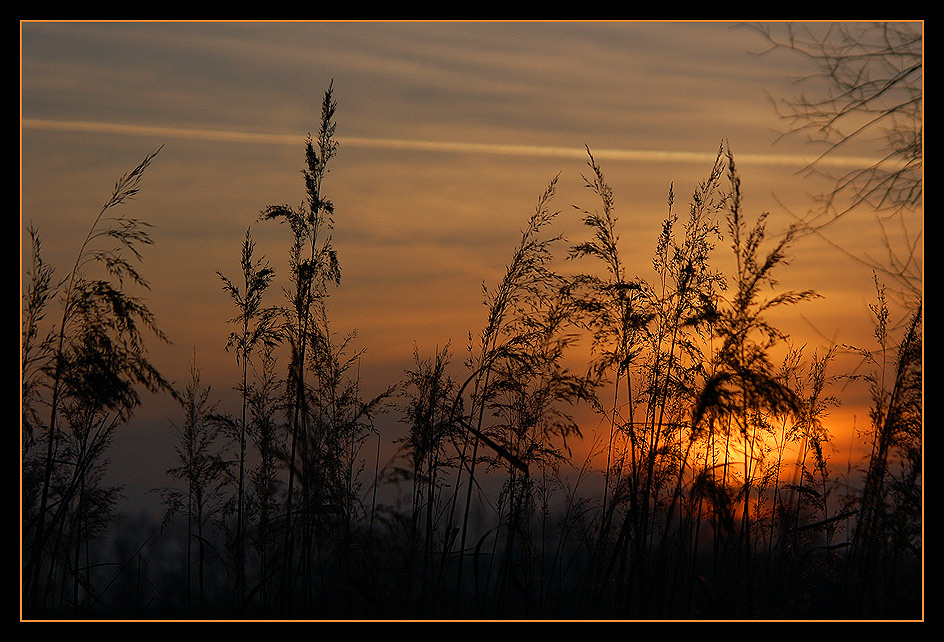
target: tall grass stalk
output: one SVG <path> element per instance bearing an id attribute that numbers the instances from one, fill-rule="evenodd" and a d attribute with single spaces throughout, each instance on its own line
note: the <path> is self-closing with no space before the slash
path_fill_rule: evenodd
<path id="1" fill-rule="evenodd" d="M 516 333 L 515 321 L 526 296 L 542 296 L 546 287 L 554 279 L 547 266 L 552 257 L 551 246 L 562 237 L 541 238 L 541 232 L 553 222 L 558 213 L 550 211 L 549 204 L 554 195 L 558 178 L 554 177 L 540 197 L 534 211 L 529 218 L 518 245 L 502 279 L 494 290 L 490 291 L 483 285 L 485 303 L 488 308 L 486 324 L 479 337 L 477 354 L 471 354 L 474 349 L 470 338 L 470 356 L 466 364 L 471 373 L 459 390 L 463 393 L 468 385 L 472 385 L 468 405 L 468 414 L 458 418 L 467 431 L 460 455 L 460 466 L 450 511 L 453 516 L 458 505 L 458 493 L 462 471 L 467 470 L 466 493 L 459 530 L 459 561 L 456 576 L 456 605 L 460 605 L 464 566 L 463 556 L 466 550 L 479 446 L 481 442 L 513 466 L 522 466 L 510 453 L 484 434 L 487 404 L 494 393 L 494 376 L 500 360 L 515 356 L 527 338 Z M 455 406 L 453 417 L 460 409 Z M 444 550 L 443 564 L 447 560 Z"/>
<path id="2" fill-rule="evenodd" d="M 230 322 L 239 326 L 239 331 L 230 334 L 226 347 L 227 351 L 234 349 L 237 365 L 241 368 L 241 383 L 238 389 L 241 397 L 241 414 L 237 430 L 238 458 L 236 529 L 236 578 L 234 590 L 237 604 L 241 605 L 245 597 L 245 534 L 246 524 L 245 511 L 246 489 L 247 415 L 250 393 L 248 376 L 250 360 L 254 351 L 260 347 L 274 347 L 278 341 L 276 326 L 276 307 L 263 307 L 263 297 L 274 277 L 274 270 L 262 259 L 255 259 L 253 255 L 255 246 L 251 237 L 251 230 L 247 229 L 241 251 L 242 287 L 234 283 L 221 272 L 217 272 L 223 283 L 223 289 L 230 295 L 239 312 Z"/>
<path id="3" fill-rule="evenodd" d="M 280 608 L 290 608 L 290 589 L 294 559 L 294 535 L 296 464 L 301 433 L 308 430 L 309 415 L 306 384 L 306 361 L 312 330 L 312 306 L 318 304 L 327 294 L 328 283 L 340 283 L 340 267 L 331 239 L 334 209 L 332 202 L 323 196 L 323 183 L 330 159 L 336 154 L 337 143 L 334 137 L 336 128 L 334 118 L 336 103 L 332 97 L 333 82 L 325 92 L 321 110 L 321 123 L 316 146 L 310 135 L 306 141 L 305 151 L 306 167 L 303 172 L 306 190 L 306 201 L 297 209 L 287 205 L 276 205 L 265 208 L 260 216 L 265 220 L 281 220 L 290 226 L 293 238 L 289 253 L 290 274 L 294 290 L 287 293 L 290 305 L 285 309 L 283 336 L 290 342 L 291 354 L 288 379 L 290 443 L 288 457 L 289 476 L 285 504 L 280 589 L 281 593 Z"/>
<path id="4" fill-rule="evenodd" d="M 211 400 L 211 388 L 202 384 L 194 350 L 190 371 L 191 377 L 179 400 L 184 415 L 182 423 L 174 428 L 177 438 L 175 445 L 178 465 L 167 470 L 168 475 L 185 483 L 186 491 L 175 488 L 158 489 L 166 509 L 163 522 L 167 524 L 176 514 L 183 513 L 186 517 L 186 614 L 190 616 L 206 614 L 208 608 L 205 578 L 208 554 L 213 551 L 209 531 L 212 523 L 222 520 L 232 501 L 228 493 L 232 480 L 231 462 L 227 440 L 223 439 L 225 424 L 218 420 L 218 402 Z M 196 561 L 192 558 L 196 546 Z M 194 566 L 197 575 L 194 581 Z"/>
<path id="5" fill-rule="evenodd" d="M 31 608 L 44 609 L 52 587 L 48 581 L 42 587 L 40 578 L 45 561 L 52 570 L 52 536 L 60 536 L 73 500 L 78 496 L 82 507 L 88 491 L 86 475 L 109 442 L 112 429 L 129 416 L 139 402 L 136 385 L 152 391 L 173 390 L 146 358 L 142 329 L 146 329 L 162 341 L 166 340 L 146 304 L 124 291 L 125 281 L 147 290 L 148 285 L 134 264 L 142 259 L 138 246 L 151 244 L 147 223 L 127 216 L 109 216 L 113 210 L 138 194 L 141 178 L 158 151 L 150 154 L 133 170 L 118 180 L 113 191 L 94 219 L 78 251 L 70 273 L 60 285 L 52 286 L 50 270 L 37 258 L 35 264 L 35 282 L 28 307 L 26 338 L 34 338 L 41 309 L 58 293 L 63 311 L 58 324 L 41 345 L 44 360 L 48 358 L 49 419 L 45 427 L 45 452 L 37 466 L 42 477 L 35 495 L 38 504 L 27 522 L 29 549 L 23 571 L 25 602 Z M 62 469 L 60 449 L 63 419 L 71 423 L 83 451 L 73 453 L 73 478 L 54 502 L 52 497 L 55 475 Z M 94 268 L 104 272 L 105 279 L 91 274 Z"/>
<path id="6" fill-rule="evenodd" d="M 577 306 L 588 318 L 588 327 L 593 333 L 593 345 L 600 355 L 593 367 L 597 376 L 603 376 L 608 370 L 613 369 L 613 399 L 609 414 L 609 428 L 602 505 L 605 522 L 601 526 L 601 537 L 607 537 L 610 488 L 616 433 L 629 425 L 631 466 L 634 474 L 638 449 L 634 429 L 634 403 L 631 371 L 634 359 L 640 352 L 639 342 L 646 326 L 652 318 L 641 300 L 642 287 L 638 280 L 628 280 L 619 249 L 619 236 L 616 231 L 613 192 L 588 147 L 588 166 L 591 171 L 590 177 L 584 176 L 584 185 L 600 199 L 602 210 L 598 213 L 581 210 L 583 223 L 594 232 L 593 239 L 573 246 L 568 255 L 571 260 L 590 256 L 602 260 L 608 276 L 604 279 L 588 274 L 580 274 L 573 280 L 577 288 Z M 618 426 L 620 385 L 624 377 L 627 397 L 625 405 L 628 415 L 625 423 Z M 636 490 L 634 482 L 630 490 L 631 503 L 637 502 Z M 623 467 L 619 467 L 614 484 L 619 487 Z"/>
<path id="7" fill-rule="evenodd" d="M 881 578 L 893 578 L 910 571 L 922 557 L 922 527 L 921 494 L 923 423 L 923 303 L 918 301 L 914 303 L 896 341 L 889 323 L 890 314 L 883 286 L 876 276 L 877 302 L 870 305 L 874 318 L 874 332 L 878 348 L 875 352 L 862 349 L 858 350 L 870 370 L 862 377 L 868 382 L 872 396 L 870 442 L 870 451 L 854 534 L 847 577 L 851 585 L 851 599 L 863 609 L 897 609 L 902 597 L 883 590 Z"/>

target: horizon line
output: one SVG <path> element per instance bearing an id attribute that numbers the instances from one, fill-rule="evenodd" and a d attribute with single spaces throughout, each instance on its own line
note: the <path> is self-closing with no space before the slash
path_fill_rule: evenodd
<path id="1" fill-rule="evenodd" d="M 147 137 L 162 136 L 182 139 L 278 145 L 299 145 L 300 134 L 272 134 L 125 124 L 87 121 L 66 121 L 42 119 L 21 118 L 21 129 L 103 133 Z M 393 149 L 447 153 L 460 153 L 578 158 L 585 158 L 588 148 L 489 143 L 479 143 L 339 136 L 335 138 L 339 144 L 362 148 Z M 788 154 L 769 154 L 743 153 L 736 156 L 737 160 L 753 164 L 799 167 L 806 167 L 814 164 L 844 167 L 869 167 L 879 163 L 878 159 L 850 156 L 804 156 Z M 713 162 L 718 154 L 700 152 L 634 149 L 589 149 L 595 159 L 628 162 Z"/>

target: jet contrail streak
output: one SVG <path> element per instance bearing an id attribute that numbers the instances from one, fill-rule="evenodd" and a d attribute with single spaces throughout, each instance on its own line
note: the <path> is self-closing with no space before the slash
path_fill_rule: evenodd
<path id="1" fill-rule="evenodd" d="M 65 121 L 34 119 L 21 119 L 22 129 L 118 134 L 123 135 L 279 145 L 298 145 L 300 138 L 297 134 L 272 134 L 132 125 L 83 121 Z M 569 158 L 586 158 L 586 150 L 581 148 L 481 143 L 471 143 L 352 137 L 338 137 L 337 141 L 342 145 L 354 147 L 409 150 L 447 153 L 509 155 Z M 599 160 L 631 162 L 667 162 L 712 163 L 716 154 L 678 151 L 608 149 L 592 149 L 593 157 Z M 795 155 L 757 154 L 743 153 L 736 156 L 738 162 L 748 164 L 801 167 L 809 165 L 815 158 Z M 818 165 L 845 167 L 870 167 L 878 163 L 874 158 L 828 155 L 816 161 Z"/>

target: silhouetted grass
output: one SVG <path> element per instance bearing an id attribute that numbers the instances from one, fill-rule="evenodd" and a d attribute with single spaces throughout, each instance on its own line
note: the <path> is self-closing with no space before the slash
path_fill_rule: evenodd
<path id="1" fill-rule="evenodd" d="M 812 290 L 779 291 L 775 274 L 786 268 L 796 230 L 769 235 L 766 216 L 745 213 L 734 157 L 723 145 L 681 217 L 672 186 L 651 258 L 628 257 L 621 251 L 616 197 L 589 149 L 585 182 L 595 205 L 577 208 L 587 238 L 570 244 L 556 231 L 556 176 L 540 194 L 498 283 L 483 285 L 483 328 L 470 336 L 464 363 L 456 364 L 450 343 L 428 356 L 414 350 L 412 367 L 373 400 L 362 396 L 356 332 L 335 333 L 328 306 L 330 287 L 340 286 L 340 262 L 330 240 L 336 212 L 323 192 L 328 162 L 337 153 L 332 86 L 328 86 L 318 136 L 305 142 L 305 200 L 300 207 L 271 206 L 261 216 L 290 226 L 285 306 L 263 306 L 263 295 L 276 279 L 247 234 L 241 250 L 242 283 L 221 278 L 238 311 L 227 348 L 236 351 L 240 405 L 235 418 L 217 406 L 192 363 L 190 382 L 178 397 L 184 419 L 176 428 L 178 465 L 167 472 L 172 485 L 161 490 L 168 515 L 160 531 L 121 532 L 106 540 L 116 490 L 100 483 L 111 434 L 138 403 L 137 389 L 170 390 L 144 357 L 140 325 L 161 335 L 145 305 L 122 290 L 124 280 L 147 285 L 126 253 L 149 241 L 143 222 L 104 215 L 135 193 L 148 160 L 121 181 L 93 225 L 69 277 L 59 284 L 42 258 L 38 232 L 30 228 L 33 256 L 24 297 L 21 335 L 24 541 L 23 614 L 66 617 L 557 619 L 690 619 L 919 618 L 922 563 L 923 316 L 920 302 L 897 335 L 880 285 L 874 311 L 878 350 L 860 350 L 866 372 L 834 373 L 837 345 L 810 353 L 769 321 L 769 312 L 816 297 Z M 838 402 L 830 388 L 840 379 L 869 384 L 873 399 L 868 460 L 861 488 L 832 465 L 824 416 Z M 384 412 L 401 428 L 394 458 L 382 466 L 376 418 Z M 604 426 L 590 458 L 577 462 L 570 447 L 575 440 L 595 438 L 583 420 Z M 49 326 L 45 312 L 61 291 L 62 321 Z M 591 360 L 576 373 L 566 364 L 588 344 Z M 578 269 L 570 276 L 552 269 L 560 255 Z M 93 266 L 101 266 L 112 280 L 89 277 Z M 115 250 L 94 245 L 106 238 L 118 242 Z M 716 268 L 727 251 L 730 275 Z"/>
<path id="2" fill-rule="evenodd" d="M 147 223 L 120 214 L 112 216 L 114 210 L 137 194 L 142 176 L 157 151 L 120 179 L 91 225 L 68 275 L 61 282 L 53 282 L 53 268 L 41 260 L 39 234 L 33 231 L 33 277 L 25 295 L 24 340 L 24 407 L 25 429 L 22 454 L 23 514 L 23 607 L 32 613 L 67 612 L 82 614 L 96 605 L 90 589 L 90 543 L 111 518 L 118 489 L 103 486 L 102 477 L 106 453 L 115 429 L 129 417 L 140 403 L 139 390 L 174 392 L 147 359 L 143 331 L 151 332 L 160 340 L 165 339 L 144 301 L 128 293 L 127 286 L 149 287 L 135 264 L 142 258 L 138 247 L 151 243 Z M 62 308 L 58 323 L 41 329 L 48 306 L 57 298 Z"/>

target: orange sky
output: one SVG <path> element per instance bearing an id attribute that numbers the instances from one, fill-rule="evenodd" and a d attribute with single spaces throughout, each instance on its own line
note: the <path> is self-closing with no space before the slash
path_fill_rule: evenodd
<path id="1" fill-rule="evenodd" d="M 584 145 L 590 145 L 614 190 L 624 252 L 640 277 L 646 273 L 664 212 L 668 185 L 674 182 L 677 208 L 684 212 L 694 185 L 705 177 L 721 140 L 727 140 L 738 162 L 748 212 L 770 211 L 772 232 L 811 207 L 810 195 L 823 187 L 797 173 L 815 152 L 800 139 L 775 140 L 783 127 L 767 97 L 793 95 L 792 78 L 810 73 L 803 60 L 783 54 L 756 56 L 764 47 L 756 33 L 724 23 L 515 23 L 65 23 L 21 22 L 21 231 L 30 222 L 39 228 L 48 260 L 62 272 L 117 178 L 163 144 L 129 210 L 156 226 L 142 269 L 152 286 L 147 300 L 173 345 L 151 344 L 154 363 L 171 379 L 184 383 L 194 349 L 203 376 L 221 398 L 230 395 L 238 373 L 231 355 L 224 351 L 232 309 L 215 272 L 237 274 L 240 242 L 250 224 L 260 253 L 283 267 L 288 239 L 279 225 L 254 223 L 261 208 L 278 203 L 298 204 L 304 196 L 301 174 L 305 133 L 317 129 L 322 93 L 333 79 L 340 146 L 324 187 L 337 208 L 334 238 L 344 276 L 330 303 L 333 325 L 340 333 L 358 329 L 357 345 L 367 350 L 360 370 L 369 391 L 380 391 L 409 367 L 414 341 L 424 355 L 451 340 L 459 363 L 468 332 L 478 333 L 485 318 L 480 285 L 498 280 L 537 198 L 554 176 L 561 175 L 554 207 L 561 210 L 560 229 L 577 241 L 582 232 L 575 206 L 595 207 L 582 183 Z M 783 288 L 816 289 L 824 298 L 792 309 L 781 325 L 811 352 L 830 341 L 858 345 L 871 341 L 867 305 L 874 300 L 871 272 L 813 237 L 795 246 L 790 266 L 779 270 Z M 130 479 L 127 496 L 138 496 L 174 462 L 168 420 L 178 421 L 177 409 L 165 399 L 147 398 L 133 423 L 123 431 L 112 458 L 115 476 Z M 853 252 L 882 256 L 881 231 L 868 215 L 832 228 L 832 240 Z M 849 389 L 831 427 L 844 450 L 852 414 L 860 427 L 866 420 L 863 391 Z M 852 148 L 840 162 L 857 162 L 875 150 Z"/>

